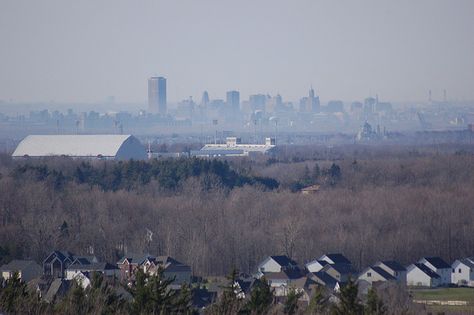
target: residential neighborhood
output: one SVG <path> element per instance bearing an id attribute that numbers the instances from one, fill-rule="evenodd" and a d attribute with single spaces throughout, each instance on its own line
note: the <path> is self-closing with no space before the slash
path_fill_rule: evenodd
<path id="1" fill-rule="evenodd" d="M 267 283 L 272 291 L 275 303 L 283 303 L 292 292 L 298 293 L 298 303 L 307 306 L 317 289 L 322 289 L 329 295 L 331 303 L 338 303 L 338 292 L 351 281 L 359 287 L 359 294 L 365 295 L 371 287 L 376 287 L 386 283 L 398 285 L 409 290 L 419 288 L 430 289 L 455 286 L 474 287 L 474 257 L 457 259 L 450 265 L 440 257 L 423 257 L 406 267 L 393 260 L 379 261 L 359 271 L 355 269 L 351 261 L 341 253 L 327 253 L 303 265 L 285 255 L 275 255 L 264 258 L 255 268 L 255 273 L 251 275 L 239 273 L 232 286 L 237 299 L 244 300 L 248 299 L 253 289 L 263 283 Z M 77 255 L 67 251 L 55 250 L 44 259 L 41 265 L 31 260 L 14 260 L 0 267 L 3 286 L 10 279 L 15 276 L 27 284 L 28 289 L 36 293 L 38 297 L 47 303 L 53 303 L 62 299 L 72 287 L 74 282 L 86 289 L 92 284 L 94 274 L 99 274 L 120 293 L 121 298 L 132 300 L 129 289 L 134 287 L 138 272 L 151 276 L 158 275 L 169 282 L 168 290 L 180 290 L 185 286 L 192 288 L 193 306 L 202 310 L 216 301 L 223 292 L 223 287 L 212 280 L 195 276 L 190 266 L 177 260 L 173 257 L 131 253 L 125 255 L 115 263 L 99 261 L 94 255 Z"/>

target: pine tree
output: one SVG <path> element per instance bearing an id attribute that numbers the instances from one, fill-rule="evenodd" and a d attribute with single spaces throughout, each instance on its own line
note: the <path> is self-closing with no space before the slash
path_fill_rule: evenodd
<path id="1" fill-rule="evenodd" d="M 254 286 L 251 292 L 249 300 L 246 305 L 245 309 L 250 313 L 257 314 L 265 314 L 273 303 L 273 291 L 264 276 L 262 278 L 256 281 Z"/>
<path id="2" fill-rule="evenodd" d="M 313 296 L 312 296 L 307 309 L 307 313 L 310 314 L 320 314 L 324 313 L 327 309 L 327 304 L 328 300 L 327 296 L 325 296 L 324 292 L 324 288 L 321 286 L 317 286 L 314 290 Z"/>
<path id="3" fill-rule="evenodd" d="M 284 313 L 287 314 L 291 315 L 295 314 L 298 309 L 298 301 L 302 294 L 301 292 L 297 292 L 294 288 L 290 288 L 290 289 L 287 295 L 287 299 L 284 306 Z"/>
<path id="4" fill-rule="evenodd" d="M 340 290 L 339 297 L 340 300 L 338 304 L 334 306 L 333 311 L 333 315 L 361 315 L 363 312 L 363 307 L 360 303 L 358 296 L 358 288 L 356 283 L 350 278 L 346 285 L 342 286 Z"/>
<path id="5" fill-rule="evenodd" d="M 21 281 L 18 272 L 15 272 L 9 279 L 5 281 L 3 289 L 0 281 L 0 311 L 4 311 L 7 313 L 17 313 L 18 308 L 21 306 L 22 302 L 28 298 L 28 294 L 25 283 Z"/>
<path id="6" fill-rule="evenodd" d="M 386 308 L 383 303 L 383 301 L 379 298 L 375 289 L 374 288 L 370 288 L 367 295 L 367 301 L 364 314 L 371 315 L 382 315 L 386 314 Z"/>

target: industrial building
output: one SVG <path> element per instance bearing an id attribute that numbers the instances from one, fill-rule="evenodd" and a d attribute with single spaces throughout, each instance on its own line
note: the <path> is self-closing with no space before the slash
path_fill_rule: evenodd
<path id="1" fill-rule="evenodd" d="M 260 154 L 271 154 L 271 153 L 275 147 L 275 138 L 265 138 L 265 144 L 242 144 L 240 138 L 234 137 L 226 137 L 226 143 L 222 144 L 207 144 L 200 150 L 195 151 L 191 151 L 191 155 L 196 156 L 206 157 L 225 156 L 250 156 Z"/>
<path id="2" fill-rule="evenodd" d="M 111 159 L 115 160 L 127 160 L 131 159 L 138 160 L 143 160 L 147 159 L 146 149 L 137 138 L 131 135 L 30 135 L 21 141 L 12 155 L 15 158 L 41 157 L 56 156 L 65 156 L 75 158 Z"/>

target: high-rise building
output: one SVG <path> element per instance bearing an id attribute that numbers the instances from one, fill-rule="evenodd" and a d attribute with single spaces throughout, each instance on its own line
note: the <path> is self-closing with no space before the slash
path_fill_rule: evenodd
<path id="1" fill-rule="evenodd" d="M 166 114 L 167 110 L 166 84 L 166 78 L 162 77 L 152 77 L 148 79 L 148 97 L 149 111 L 153 113 Z"/>
<path id="2" fill-rule="evenodd" d="M 300 111 L 305 112 L 320 112 L 321 109 L 320 104 L 319 96 L 316 96 L 313 88 L 311 87 L 309 91 L 308 97 L 305 97 L 300 100 Z"/>
<path id="3" fill-rule="evenodd" d="M 237 91 L 228 91 L 226 94 L 226 101 L 228 106 L 231 111 L 235 112 L 239 111 L 240 107 L 240 93 Z"/>
<path id="4" fill-rule="evenodd" d="M 204 107 L 208 105 L 210 101 L 209 98 L 208 92 L 206 91 L 204 91 L 202 96 L 201 105 L 201 106 L 205 106 Z"/>

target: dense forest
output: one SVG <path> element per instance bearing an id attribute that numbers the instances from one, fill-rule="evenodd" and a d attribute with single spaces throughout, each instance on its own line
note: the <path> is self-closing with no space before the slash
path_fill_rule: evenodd
<path id="1" fill-rule="evenodd" d="M 156 160 L 147 162 L 81 161 L 63 158 L 33 160 L 13 160 L 7 155 L 0 156 L 0 264 L 14 258 L 32 258 L 39 262 L 53 249 L 64 249 L 80 254 L 94 253 L 99 258 L 114 262 L 126 251 L 170 255 L 190 265 L 197 276 L 225 275 L 234 267 L 250 273 L 266 255 L 285 254 L 302 263 L 328 252 L 342 252 L 352 260 L 357 267 L 366 266 L 380 259 L 395 259 L 406 265 L 425 255 L 438 255 L 450 262 L 459 257 L 472 256 L 474 252 L 474 156 L 463 147 L 428 148 L 351 146 L 342 148 L 290 147 L 282 148 L 273 158 L 207 160 L 200 159 Z M 298 188 L 317 183 L 322 187 L 316 194 L 302 195 Z"/>

